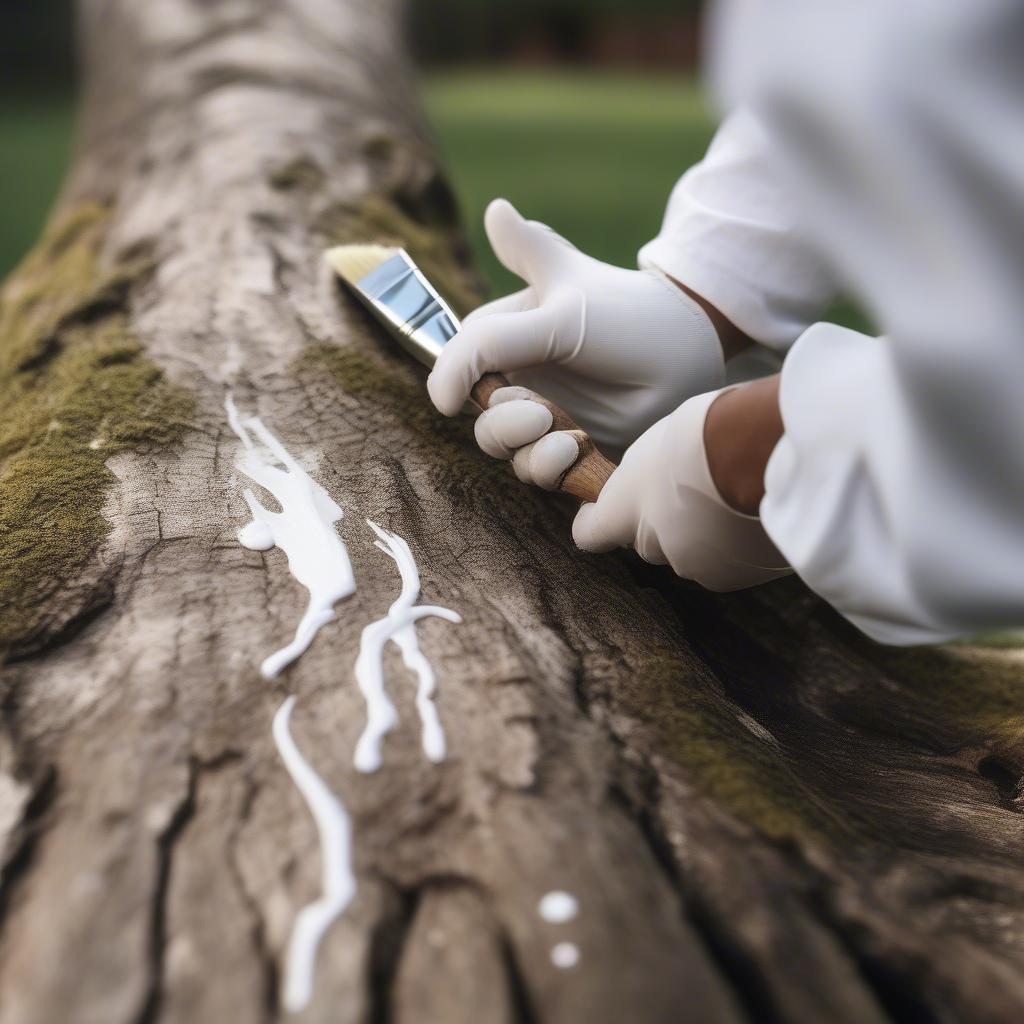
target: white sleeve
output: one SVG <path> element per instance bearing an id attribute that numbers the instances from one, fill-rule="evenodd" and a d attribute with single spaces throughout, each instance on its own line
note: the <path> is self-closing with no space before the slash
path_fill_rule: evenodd
<path id="1" fill-rule="evenodd" d="M 761 344 L 786 350 L 806 327 L 819 318 L 837 291 L 819 256 L 797 232 L 796 199 L 774 161 L 771 144 L 762 124 L 749 111 L 740 110 L 725 119 L 703 160 L 684 173 L 672 192 L 659 236 L 639 250 L 640 267 L 652 267 L 687 285 L 722 311 L 738 327 Z"/>
<path id="2" fill-rule="evenodd" d="M 770 536 L 809 585 L 864 631 L 881 642 L 904 644 L 938 641 L 970 631 L 1024 623 L 1024 177 L 1019 166 L 1024 140 L 1019 98 L 1024 92 L 1024 23 L 1017 0 L 904 0 L 864 0 L 848 6 L 783 0 L 774 5 L 747 4 L 743 26 L 757 44 L 745 54 L 738 84 L 741 101 L 755 104 L 785 151 L 793 187 L 801 195 L 810 235 L 887 334 L 874 339 L 824 323 L 810 328 L 789 352 L 781 376 L 781 409 L 786 433 L 769 461 L 760 516 Z"/>

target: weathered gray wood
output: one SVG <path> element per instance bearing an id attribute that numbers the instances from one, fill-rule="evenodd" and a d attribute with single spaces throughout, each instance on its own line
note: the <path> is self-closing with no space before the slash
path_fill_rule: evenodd
<path id="1" fill-rule="evenodd" d="M 361 892 L 322 946 L 310 1021 L 552 1022 L 1018 1020 L 1024 1012 L 1024 872 L 1022 655 L 1012 649 L 887 653 L 855 635 L 794 582 L 729 597 L 711 596 L 627 557 L 581 557 L 569 541 L 570 503 L 525 488 L 475 450 L 468 425 L 439 420 L 426 402 L 421 371 L 386 343 L 323 270 L 318 255 L 329 242 L 403 239 L 461 302 L 474 301 L 450 202 L 421 123 L 391 0 L 239 0 L 232 2 L 82 0 L 86 82 L 81 141 L 56 224 L 97 202 L 109 209 L 75 237 L 98 257 L 96 280 L 72 301 L 38 300 L 30 322 L 33 359 L 4 379 L 44 401 L 45 374 L 103 331 L 128 331 L 171 386 L 193 397 L 180 437 L 136 429 L 110 456 L 104 515 L 113 528 L 51 586 L 33 589 L 30 616 L 8 607 L 0 768 L 0 1022 L 277 1020 L 282 954 L 296 911 L 319 891 L 315 828 L 275 754 L 269 721 L 285 695 L 296 693 L 295 738 L 353 813 Z M 258 677 L 259 659 L 289 638 L 306 600 L 278 553 L 248 553 L 233 538 L 245 518 L 222 401 L 228 388 L 306 459 L 339 502 L 360 588 L 301 661 L 274 685 Z M 391 603 L 397 578 L 362 524 L 367 515 L 407 537 L 422 567 L 424 599 L 462 611 L 465 624 L 423 623 L 422 643 L 441 671 L 438 703 L 451 748 L 448 761 L 432 768 L 420 754 L 409 683 L 390 660 L 403 726 L 386 741 L 386 767 L 364 778 L 350 764 L 365 712 L 351 673 L 361 627 Z M 37 262 L 8 283 L 5 346 L 12 347 L 15 300 L 67 247 L 51 232 Z M 567 926 L 541 922 L 536 901 L 553 887 L 577 894 L 581 915 Z M 559 972 L 548 952 L 562 938 L 580 945 L 580 966 Z M 0 453 L 9 462 L 42 440 L 28 435 Z"/>

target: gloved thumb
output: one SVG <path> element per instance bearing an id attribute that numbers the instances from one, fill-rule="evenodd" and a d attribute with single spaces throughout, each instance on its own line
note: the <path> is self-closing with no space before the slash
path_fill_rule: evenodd
<path id="1" fill-rule="evenodd" d="M 634 531 L 630 517 L 628 503 L 616 495 L 602 492 L 596 503 L 583 504 L 573 521 L 572 534 L 574 542 L 581 550 L 597 553 L 607 552 L 628 545 L 633 541 Z M 605 484 L 605 492 L 609 485 Z"/>
<path id="2" fill-rule="evenodd" d="M 539 286 L 549 275 L 552 268 L 571 254 L 579 253 L 573 245 L 546 225 L 536 221 L 527 221 L 507 199 L 499 198 L 492 201 L 485 212 L 484 225 L 494 253 L 505 267 L 532 285 Z"/>
<path id="3" fill-rule="evenodd" d="M 535 366 L 551 357 L 553 332 L 561 306 L 553 305 L 519 312 L 497 313 L 466 322 L 452 340 L 443 348 L 427 381 L 428 392 L 435 407 L 444 415 L 453 416 L 462 408 L 473 387 L 483 374 L 490 371 L 507 372 Z M 570 292 L 566 299 L 571 302 L 574 297 Z"/>

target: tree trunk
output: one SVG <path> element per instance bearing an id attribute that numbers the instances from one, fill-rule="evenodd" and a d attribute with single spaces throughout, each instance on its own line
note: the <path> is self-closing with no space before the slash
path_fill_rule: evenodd
<path id="1" fill-rule="evenodd" d="M 77 160 L 45 238 L 6 285 L 0 317 L 0 643 L 6 652 L 0 749 L 0 1023 L 280 1020 L 282 961 L 297 912 L 320 894 L 320 851 L 313 819 L 277 755 L 270 719 L 291 693 L 295 741 L 352 814 L 358 895 L 319 947 L 313 1001 L 298 1019 L 349 1022 L 733 1022 L 1014 1021 L 1024 1019 L 1024 833 L 1021 653 L 968 647 L 894 653 L 869 644 L 793 581 L 719 598 L 628 556 L 580 556 L 569 540 L 572 503 L 525 487 L 475 449 L 469 423 L 442 421 L 427 403 L 422 373 L 340 291 L 319 260 L 329 243 L 402 240 L 460 305 L 477 300 L 450 198 L 422 126 L 392 0 L 83 0 L 84 104 Z M 234 538 L 246 517 L 224 405 L 226 392 L 275 432 L 341 506 L 358 589 L 290 671 L 271 683 L 259 677 L 260 660 L 289 640 L 307 600 L 280 551 L 248 552 Z M 439 675 L 438 705 L 450 754 L 434 766 L 421 754 L 412 691 L 396 657 L 386 661 L 401 719 L 375 775 L 355 772 L 351 756 L 366 713 L 352 674 L 361 632 L 397 595 L 397 573 L 371 542 L 366 517 L 406 537 L 422 570 L 424 600 L 461 611 L 463 625 L 424 620 L 418 634 Z M 551 889 L 573 893 L 580 911 L 565 924 L 543 920 L 537 902 Z M 577 966 L 559 970 L 550 953 L 562 941 L 579 948 Z"/>

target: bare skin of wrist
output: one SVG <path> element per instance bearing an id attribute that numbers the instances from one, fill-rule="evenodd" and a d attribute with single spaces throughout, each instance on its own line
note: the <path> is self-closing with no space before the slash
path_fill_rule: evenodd
<path id="1" fill-rule="evenodd" d="M 779 405 L 779 374 L 723 392 L 711 405 L 705 418 L 704 443 L 712 479 L 723 500 L 736 511 L 756 516 L 764 494 L 764 473 L 769 459 L 784 430 Z"/>
<path id="2" fill-rule="evenodd" d="M 753 340 L 738 328 L 716 307 L 703 297 L 678 280 L 670 278 L 676 285 L 701 306 L 710 319 L 719 339 L 723 352 L 724 359 L 727 361 L 744 349 L 753 344 Z"/>
<path id="3" fill-rule="evenodd" d="M 764 473 L 769 458 L 784 430 L 778 403 L 779 377 L 775 375 L 725 392 L 714 401 L 708 411 L 704 429 L 705 447 L 712 479 L 724 501 L 734 510 L 756 516 L 764 493 Z M 701 306 L 710 319 L 719 339 L 726 362 L 755 342 L 737 327 L 714 305 L 680 281 L 669 279 Z"/>

